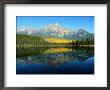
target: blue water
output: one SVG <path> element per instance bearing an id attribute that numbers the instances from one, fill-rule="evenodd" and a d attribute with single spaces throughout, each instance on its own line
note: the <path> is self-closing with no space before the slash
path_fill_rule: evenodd
<path id="1" fill-rule="evenodd" d="M 54 53 L 42 54 L 44 53 L 38 54 L 22 57 L 17 57 L 16 66 L 16 74 L 94 74 L 94 56 L 92 51 L 92 53 L 90 52 L 85 52 L 83 49 L 82 51 L 78 50 L 76 51 L 71 51 L 59 53 Z"/>
<path id="2" fill-rule="evenodd" d="M 29 64 L 21 63 L 17 63 L 17 67 L 16 65 L 17 69 L 17 72 L 15 73 L 20 74 L 94 74 L 94 57 L 92 57 L 83 62 L 77 61 L 77 60 L 65 63 L 60 65 L 56 67 L 52 67 L 47 64 L 43 64 L 35 63 Z"/>

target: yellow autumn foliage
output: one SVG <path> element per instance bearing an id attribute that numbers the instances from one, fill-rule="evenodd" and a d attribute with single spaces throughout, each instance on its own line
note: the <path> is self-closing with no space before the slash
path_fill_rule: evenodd
<path id="1" fill-rule="evenodd" d="M 59 38 L 45 38 L 45 41 L 52 43 L 60 44 L 63 43 L 65 44 L 66 43 L 72 42 L 72 40 L 65 39 Z"/>

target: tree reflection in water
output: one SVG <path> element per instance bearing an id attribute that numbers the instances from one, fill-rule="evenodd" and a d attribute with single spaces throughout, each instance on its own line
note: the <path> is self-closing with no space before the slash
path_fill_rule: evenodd
<path id="1" fill-rule="evenodd" d="M 29 64 L 32 63 L 30 64 L 35 63 L 46 64 L 52 67 L 56 68 L 60 65 L 64 63 L 69 62 L 76 60 L 81 61 L 81 62 L 86 60 L 91 57 L 94 57 L 94 47 L 92 46 L 71 46 L 67 47 L 37 47 L 31 48 L 33 47 L 28 48 L 30 47 L 26 48 L 20 48 L 18 49 L 17 47 L 17 63 L 23 63 L 27 64 L 25 63 Z"/>

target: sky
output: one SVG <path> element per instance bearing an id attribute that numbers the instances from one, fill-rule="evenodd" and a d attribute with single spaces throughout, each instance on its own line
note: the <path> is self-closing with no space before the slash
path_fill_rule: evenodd
<path id="1" fill-rule="evenodd" d="M 16 16 L 16 26 L 17 30 L 21 29 L 22 28 L 30 28 L 37 29 L 44 26 L 51 24 L 58 23 L 62 26 L 66 28 L 68 28 L 72 30 L 76 30 L 81 29 L 87 30 L 89 32 L 94 33 L 94 16 Z"/>

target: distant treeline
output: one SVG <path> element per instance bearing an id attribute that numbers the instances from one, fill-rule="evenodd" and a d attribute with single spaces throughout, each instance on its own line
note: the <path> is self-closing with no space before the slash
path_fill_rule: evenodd
<path id="1" fill-rule="evenodd" d="M 50 44 L 49 43 L 45 41 L 45 40 L 40 37 L 34 36 L 25 35 L 17 34 L 16 37 L 16 41 L 17 47 L 30 46 L 36 46 L 48 44 L 46 45 Z"/>
<path id="2" fill-rule="evenodd" d="M 45 45 L 49 46 L 50 44 L 50 46 L 59 45 L 72 45 L 76 46 L 85 45 L 94 45 L 94 39 L 89 39 L 87 38 L 88 39 L 76 40 L 71 40 L 71 43 L 70 40 L 62 40 L 62 42 L 61 44 L 61 40 L 57 39 L 59 40 L 56 39 L 57 41 L 57 43 L 52 43 L 52 41 L 45 40 L 45 38 L 43 38 L 35 36 L 25 35 L 17 34 L 16 37 L 16 41 L 17 47 L 21 47 L 32 46 L 36 46 L 34 47 L 38 46 L 42 46 Z M 59 41 L 59 44 L 58 42 Z"/>
<path id="3" fill-rule="evenodd" d="M 87 38 L 85 39 L 79 40 L 75 40 L 68 44 L 75 45 L 77 45 L 75 46 L 80 45 L 94 45 L 94 39 Z"/>

